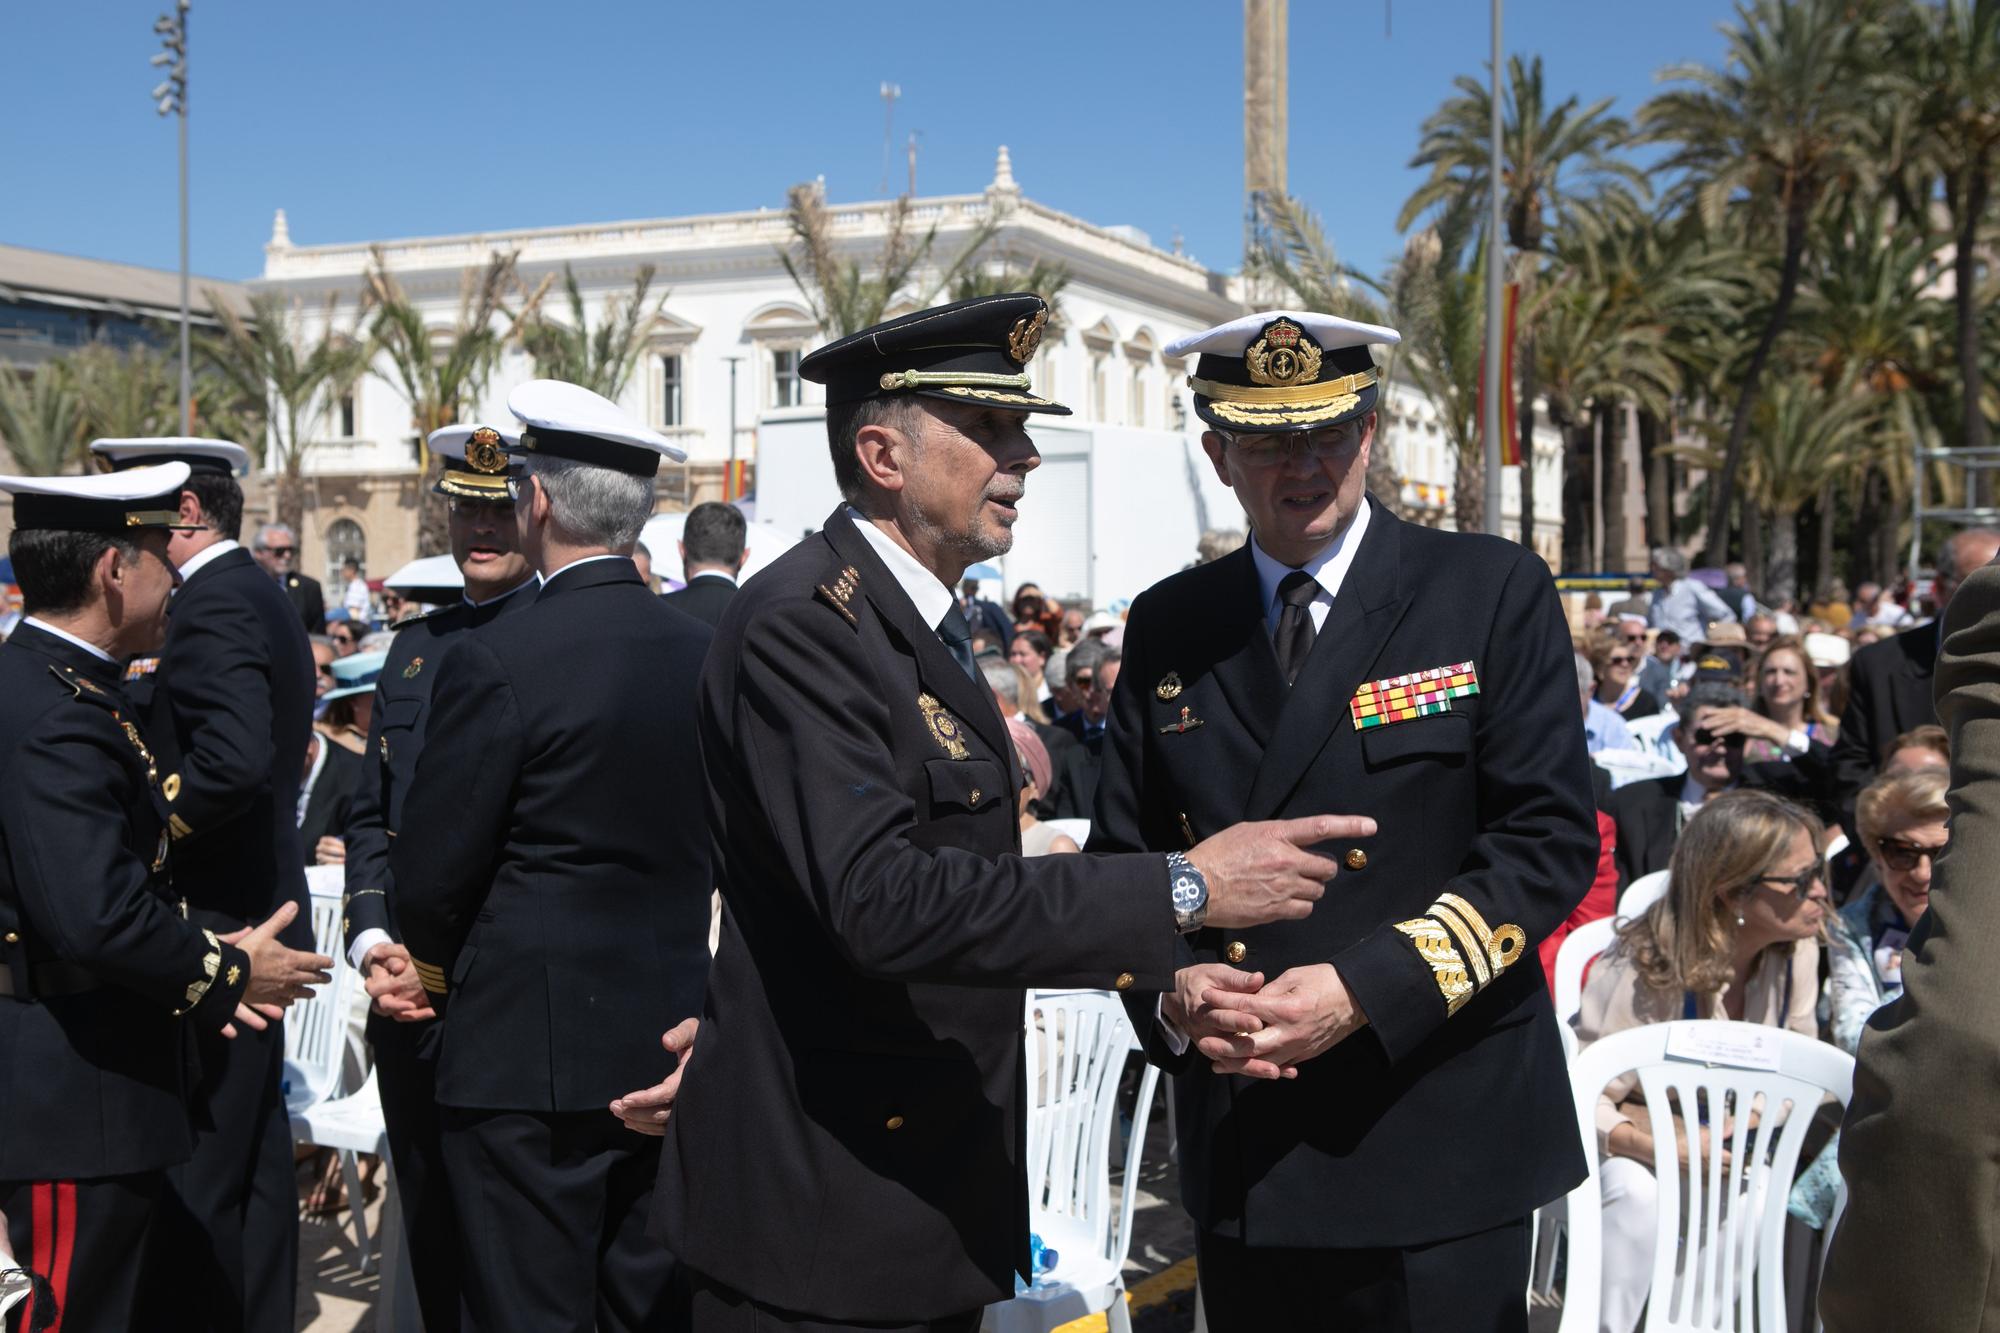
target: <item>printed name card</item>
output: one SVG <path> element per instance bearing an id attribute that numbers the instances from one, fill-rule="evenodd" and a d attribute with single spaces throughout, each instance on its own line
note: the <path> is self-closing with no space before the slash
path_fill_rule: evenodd
<path id="1" fill-rule="evenodd" d="M 1665 1050 L 1665 1058 L 1709 1065 L 1773 1071 L 1780 1069 L 1778 1030 L 1759 1025 L 1742 1023 L 1706 1023 L 1698 1026 L 1676 1024 L 1669 1033 Z"/>

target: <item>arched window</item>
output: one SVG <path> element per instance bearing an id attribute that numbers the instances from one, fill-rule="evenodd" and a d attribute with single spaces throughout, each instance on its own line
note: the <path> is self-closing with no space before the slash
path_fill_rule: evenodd
<path id="1" fill-rule="evenodd" d="M 360 525 L 352 519 L 340 518 L 332 522 L 327 529 L 327 562 L 324 586 L 330 590 L 343 589 L 345 585 L 341 573 L 343 562 L 352 559 L 366 572 L 366 536 Z M 329 596 L 338 596 L 337 592 L 330 592 Z"/>

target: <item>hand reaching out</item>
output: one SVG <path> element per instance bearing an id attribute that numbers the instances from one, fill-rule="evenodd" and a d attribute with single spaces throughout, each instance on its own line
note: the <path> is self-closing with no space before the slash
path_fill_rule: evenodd
<path id="1" fill-rule="evenodd" d="M 297 916 L 297 904 L 286 901 L 261 925 L 243 928 L 218 938 L 241 949 L 248 956 L 250 975 L 242 995 L 243 1004 L 267 1012 L 270 1007 L 283 1008 L 308 994 L 313 986 L 330 982 L 333 958 L 290 948 L 277 940 L 277 934 Z M 237 1017 L 254 1028 L 262 1028 L 239 1008 Z"/>
<path id="2" fill-rule="evenodd" d="M 627 1094 L 610 1103 L 610 1110 L 631 1130 L 649 1136 L 663 1136 L 682 1080 L 690 1065 L 699 1022 L 697 1018 L 688 1018 L 662 1036 L 662 1045 L 667 1051 L 680 1057 L 676 1068 L 666 1079 L 650 1088 Z"/>

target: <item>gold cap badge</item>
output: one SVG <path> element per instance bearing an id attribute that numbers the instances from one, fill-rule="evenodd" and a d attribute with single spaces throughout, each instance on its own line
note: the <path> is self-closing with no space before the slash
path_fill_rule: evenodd
<path id="1" fill-rule="evenodd" d="M 1046 306 L 1031 316 L 1024 316 L 1016 322 L 1008 336 L 1008 354 L 1016 364 L 1025 365 L 1038 350 L 1048 318 L 1048 311 Z"/>
<path id="2" fill-rule="evenodd" d="M 1245 366 L 1254 385 L 1281 387 L 1312 383 L 1318 377 L 1322 361 L 1322 351 L 1316 342 L 1296 323 L 1281 318 L 1266 327 L 1259 339 L 1245 350 Z"/>
<path id="3" fill-rule="evenodd" d="M 475 430 L 469 438 L 465 447 L 465 459 L 469 469 L 482 474 L 493 475 L 505 472 L 507 460 L 502 450 L 502 441 L 498 432 L 490 428 L 482 427 Z"/>

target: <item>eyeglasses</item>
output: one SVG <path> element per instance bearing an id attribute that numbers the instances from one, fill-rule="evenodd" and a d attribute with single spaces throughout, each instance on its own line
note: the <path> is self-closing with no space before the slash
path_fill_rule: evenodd
<path id="1" fill-rule="evenodd" d="M 484 516 L 498 513 L 515 500 L 510 491 L 509 496 L 504 499 L 497 496 L 491 499 L 454 496 L 448 498 L 447 509 L 450 514 L 461 516 Z"/>
<path id="2" fill-rule="evenodd" d="M 1693 738 L 1696 745 L 1709 746 L 1720 743 L 1729 748 L 1741 748 L 1745 742 L 1745 737 L 1739 733 L 1721 735 L 1706 728 L 1696 729 Z"/>
<path id="3" fill-rule="evenodd" d="M 287 546 L 267 546 L 262 549 L 268 554 L 275 556 L 293 556 L 297 550 L 295 546 L 285 545 Z"/>
<path id="4" fill-rule="evenodd" d="M 351 644 L 356 641 L 350 632 L 329 631 L 329 638 L 337 644 Z"/>
<path id="5" fill-rule="evenodd" d="M 1776 890 L 1802 900 L 1808 898 L 1814 886 L 1823 882 L 1825 871 L 1823 862 L 1816 862 L 1794 876 L 1765 875 L 1756 877 L 1753 882 L 1762 885 L 1785 886 Z"/>
<path id="6" fill-rule="evenodd" d="M 1885 837 L 1877 839 L 1877 846 L 1886 867 L 1900 872 L 1914 869 L 1920 859 L 1929 858 L 1934 862 L 1944 849 L 1943 845 L 1932 847 L 1903 840 Z"/>
<path id="7" fill-rule="evenodd" d="M 1250 469 L 1263 469 L 1278 466 L 1301 454 L 1308 455 L 1315 461 L 1337 459 L 1353 452 L 1361 442 L 1363 431 L 1361 417 L 1347 422 L 1313 431 L 1279 435 L 1232 435 L 1225 437 L 1241 463 Z"/>
<path id="8" fill-rule="evenodd" d="M 1072 688 L 1080 691 L 1092 689 L 1094 683 L 1094 674 L 1089 672 L 1081 672 L 1070 675 L 1069 683 Z"/>
<path id="9" fill-rule="evenodd" d="M 1631 666 L 1636 664 L 1637 659 L 1630 655 L 1614 655 L 1607 658 L 1607 664 L 1615 666 L 1620 665 Z"/>

